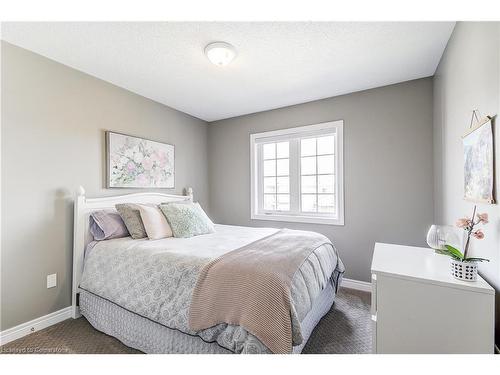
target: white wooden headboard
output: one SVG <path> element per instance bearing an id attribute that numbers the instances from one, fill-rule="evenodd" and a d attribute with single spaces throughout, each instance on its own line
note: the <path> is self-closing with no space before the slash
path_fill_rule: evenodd
<path id="1" fill-rule="evenodd" d="M 85 248 L 93 239 L 89 229 L 90 226 L 89 217 L 92 212 L 97 210 L 114 208 L 115 204 L 122 203 L 150 203 L 159 204 L 165 202 L 193 200 L 193 192 L 191 188 L 186 189 L 187 195 L 172 195 L 154 192 L 147 192 L 97 198 L 86 198 L 84 188 L 80 186 L 77 190 L 74 205 L 74 228 L 73 251 L 72 301 L 72 317 L 75 319 L 81 316 L 79 309 L 78 302 L 79 287 L 83 270 Z"/>

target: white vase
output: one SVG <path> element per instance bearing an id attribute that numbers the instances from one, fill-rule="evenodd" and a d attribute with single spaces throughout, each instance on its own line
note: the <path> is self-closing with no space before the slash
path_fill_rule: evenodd
<path id="1" fill-rule="evenodd" d="M 476 281 L 478 272 L 478 263 L 473 261 L 469 262 L 464 262 L 457 260 L 453 258 L 450 258 L 450 263 L 452 276 L 457 279 L 465 281 Z"/>

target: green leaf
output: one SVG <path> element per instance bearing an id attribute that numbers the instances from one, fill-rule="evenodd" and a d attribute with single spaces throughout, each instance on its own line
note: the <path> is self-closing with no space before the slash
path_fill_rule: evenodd
<path id="1" fill-rule="evenodd" d="M 479 262 L 483 262 L 484 261 L 489 262 L 490 260 L 485 258 L 481 258 L 471 257 L 472 258 L 468 258 L 463 261 L 470 262 L 475 261 Z"/>
<path id="2" fill-rule="evenodd" d="M 459 261 L 462 261 L 462 259 L 447 250 L 442 250 L 441 254 L 444 255 L 448 256 Z"/>
<path id="3" fill-rule="evenodd" d="M 464 257 L 462 253 L 457 249 L 450 245 L 445 245 L 446 248 L 451 255 L 456 258 L 460 260 L 463 260 Z"/>

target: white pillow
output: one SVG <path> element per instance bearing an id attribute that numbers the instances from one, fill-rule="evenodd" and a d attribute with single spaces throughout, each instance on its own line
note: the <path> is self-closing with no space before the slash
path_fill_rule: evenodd
<path id="1" fill-rule="evenodd" d="M 166 218 L 163 214 L 161 210 L 156 206 L 150 206 L 141 204 L 137 204 L 144 227 L 149 239 L 154 240 L 163 238 L 172 237 L 172 230 Z"/>

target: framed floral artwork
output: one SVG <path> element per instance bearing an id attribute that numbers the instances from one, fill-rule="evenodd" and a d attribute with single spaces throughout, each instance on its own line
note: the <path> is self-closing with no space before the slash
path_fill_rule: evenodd
<path id="1" fill-rule="evenodd" d="M 168 144 L 123 134 L 108 131 L 106 132 L 107 188 L 174 188 L 175 184 L 175 171 L 174 162 L 175 154 L 173 145 Z"/>

